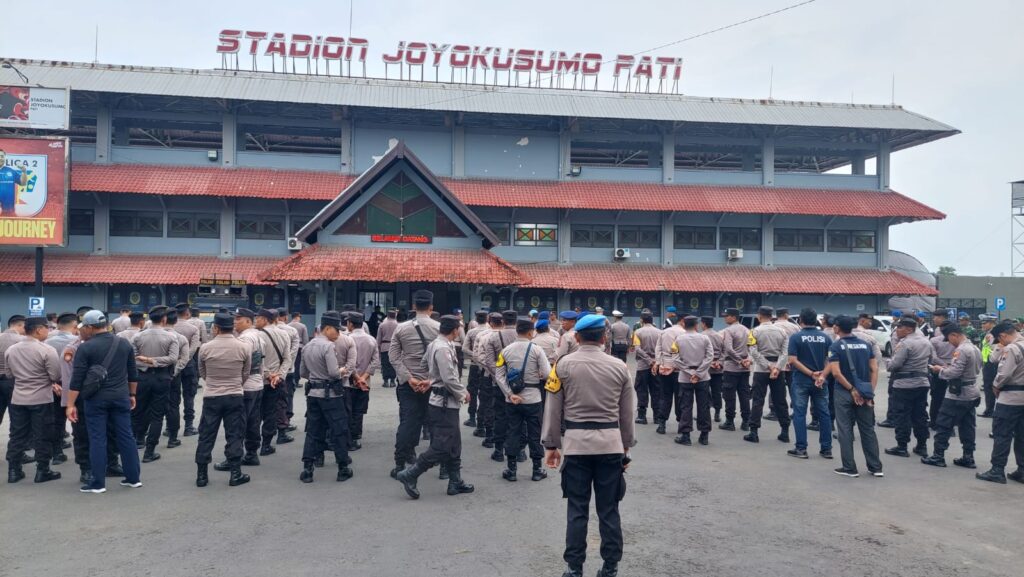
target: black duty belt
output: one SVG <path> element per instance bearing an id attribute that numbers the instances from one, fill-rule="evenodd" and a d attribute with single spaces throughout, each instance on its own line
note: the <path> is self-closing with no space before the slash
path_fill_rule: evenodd
<path id="1" fill-rule="evenodd" d="M 339 381 L 317 381 L 309 380 L 308 385 L 311 390 L 316 389 L 327 389 L 342 383 Z"/>
<path id="2" fill-rule="evenodd" d="M 777 356 L 773 356 L 765 355 L 764 358 L 770 362 L 774 363 L 778 361 L 779 357 Z"/>
<path id="3" fill-rule="evenodd" d="M 1019 392 L 1024 391 L 1024 385 L 1014 385 L 1005 385 L 999 388 L 999 392 Z"/>
<path id="4" fill-rule="evenodd" d="M 699 368 L 699 366 L 687 366 L 686 368 L 689 370 L 695 370 Z"/>
<path id="5" fill-rule="evenodd" d="M 892 374 L 893 380 L 907 379 L 912 378 L 927 378 L 929 375 L 929 373 L 924 371 L 915 371 L 901 372 L 897 371 Z"/>
<path id="6" fill-rule="evenodd" d="M 565 421 L 565 428 L 568 430 L 574 429 L 581 430 L 594 430 L 615 429 L 619 428 L 619 422 L 581 422 Z"/>

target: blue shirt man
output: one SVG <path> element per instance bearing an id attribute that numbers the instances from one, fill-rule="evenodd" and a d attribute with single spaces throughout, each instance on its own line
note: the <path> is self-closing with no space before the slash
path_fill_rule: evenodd
<path id="1" fill-rule="evenodd" d="M 853 430 L 856 423 L 868 469 L 874 477 L 883 477 L 875 429 L 873 392 L 877 379 L 877 363 L 870 345 L 851 334 L 858 321 L 850 316 L 839 316 L 835 323 L 839 339 L 831 345 L 829 357 L 830 365 L 829 370 L 836 380 L 834 405 L 837 430 L 841 454 L 842 466 L 834 471 L 838 475 L 853 477 L 859 476 L 853 449 Z M 858 391 L 857 381 L 868 384 L 870 391 Z"/>
<path id="2" fill-rule="evenodd" d="M 827 366 L 829 350 L 833 343 L 831 338 L 816 327 L 817 315 L 814 310 L 809 308 L 801 311 L 799 318 L 801 330 L 790 337 L 788 346 L 789 362 L 793 370 L 792 398 L 793 404 L 793 421 L 795 436 L 795 448 L 789 451 L 788 455 L 807 460 L 807 406 L 812 403 L 813 420 L 820 422 L 819 433 L 820 455 L 825 458 L 831 458 L 831 420 L 829 416 L 828 389 L 817 383 L 818 379 Z"/>
<path id="3" fill-rule="evenodd" d="M 843 336 L 832 344 L 829 350 L 829 362 L 838 362 L 842 374 L 850 384 L 854 384 L 855 372 L 857 380 L 868 382 L 871 374 L 870 362 L 874 357 L 871 345 L 851 334 Z"/>
<path id="4" fill-rule="evenodd" d="M 14 216 L 17 199 L 17 186 L 27 184 L 27 171 L 18 169 L 11 166 L 6 166 L 6 153 L 0 149 L 0 216 Z"/>

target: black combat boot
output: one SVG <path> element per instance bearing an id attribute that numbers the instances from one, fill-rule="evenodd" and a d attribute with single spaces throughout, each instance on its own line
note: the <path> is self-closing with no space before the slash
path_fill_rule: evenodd
<path id="1" fill-rule="evenodd" d="M 1018 466 L 1018 468 L 1013 472 L 1007 475 L 1008 478 L 1015 481 L 1019 483 L 1024 483 L 1024 466 Z M 970 458 L 972 465 L 973 463 L 973 455 Z M 969 458 L 965 455 L 964 459 Z"/>
<path id="2" fill-rule="evenodd" d="M 725 422 L 718 426 L 721 430 L 734 431 L 736 430 L 736 428 L 733 420 L 727 418 Z"/>
<path id="3" fill-rule="evenodd" d="M 965 451 L 962 457 L 957 459 L 953 459 L 953 464 L 960 467 L 972 469 L 976 469 L 976 464 L 973 456 L 973 452 L 969 452 Z M 1013 474 L 1009 475 L 1012 477 Z"/>
<path id="4" fill-rule="evenodd" d="M 279 429 L 277 436 L 276 443 L 277 445 L 290 443 L 294 441 L 294 437 L 290 436 L 284 429 Z"/>
<path id="5" fill-rule="evenodd" d="M 475 414 L 470 414 L 468 419 L 463 423 L 464 426 L 476 428 L 477 424 L 476 418 Z"/>
<path id="6" fill-rule="evenodd" d="M 438 475 L 439 480 L 448 480 L 449 476 L 446 464 L 442 462 L 439 466 L 439 477 Z"/>
<path id="7" fill-rule="evenodd" d="M 639 410 L 637 418 L 635 420 L 635 424 L 642 424 L 646 425 L 648 422 L 646 416 L 646 410 Z"/>
<path id="8" fill-rule="evenodd" d="M 492 428 L 485 429 L 485 434 L 484 441 L 481 443 L 483 447 L 487 448 L 491 448 L 495 447 L 495 443 L 493 437 L 493 430 Z"/>
<path id="9" fill-rule="evenodd" d="M 92 485 L 94 479 L 90 469 L 86 467 L 80 467 L 80 477 L 79 482 L 84 485 Z"/>
<path id="10" fill-rule="evenodd" d="M 928 453 L 926 441 L 918 441 L 913 450 L 913 453 L 922 457 L 927 457 Z"/>
<path id="11" fill-rule="evenodd" d="M 192 421 L 186 421 L 185 426 L 183 431 L 183 435 L 185 437 L 198 435 L 198 431 L 193 425 Z"/>
<path id="12" fill-rule="evenodd" d="M 197 464 L 197 469 L 196 486 L 201 488 L 207 486 L 209 481 L 208 474 L 208 466 L 205 464 Z"/>
<path id="13" fill-rule="evenodd" d="M 777 437 L 780 442 L 789 443 L 790 441 L 789 429 L 787 425 L 787 427 L 783 429 Z"/>
<path id="14" fill-rule="evenodd" d="M 720 409 L 715 409 L 714 412 L 714 422 L 720 422 L 721 420 L 721 413 Z"/>
<path id="15" fill-rule="evenodd" d="M 495 443 L 493 451 L 490 458 L 494 461 L 501 462 L 504 458 L 503 449 L 503 445 Z"/>
<path id="16" fill-rule="evenodd" d="M 145 438 L 136 438 L 136 448 L 139 449 L 143 449 L 146 447 L 146 443 Z"/>
<path id="17" fill-rule="evenodd" d="M 106 477 L 124 477 L 124 473 L 123 469 L 116 458 L 108 464 L 105 474 Z"/>
<path id="18" fill-rule="evenodd" d="M 518 454 L 517 457 L 517 462 L 522 463 L 526 462 L 527 458 L 527 454 L 525 449 L 521 449 Z"/>
<path id="19" fill-rule="evenodd" d="M 510 482 L 517 482 L 517 461 L 513 458 L 509 458 L 507 462 L 507 467 L 502 473 L 502 478 Z"/>
<path id="20" fill-rule="evenodd" d="M 596 577 L 618 577 L 618 568 L 616 563 L 605 562 L 600 570 L 596 573 Z"/>
<path id="21" fill-rule="evenodd" d="M 474 437 L 481 438 L 485 438 L 487 435 L 486 430 L 483 428 L 478 426 L 473 432 L 472 434 Z"/>
<path id="22" fill-rule="evenodd" d="M 743 431 L 748 431 L 751 429 L 747 420 L 741 418 L 741 424 L 740 429 Z"/>
<path id="23" fill-rule="evenodd" d="M 362 447 L 360 439 L 353 439 L 349 441 L 348 446 L 348 452 L 354 452 L 360 450 Z"/>
<path id="24" fill-rule="evenodd" d="M 701 432 L 699 436 L 698 442 L 702 445 L 708 446 L 709 442 L 709 432 Z"/>
<path id="25" fill-rule="evenodd" d="M 395 467 L 390 471 L 390 476 L 394 479 L 398 479 L 397 475 L 407 467 L 405 460 L 398 460 L 396 459 L 395 463 Z"/>
<path id="26" fill-rule="evenodd" d="M 976 473 L 976 478 L 980 480 L 998 483 L 1001 484 L 1006 484 L 1006 477 L 1003 469 L 1001 468 L 992 467 L 991 469 L 983 473 Z"/>
<path id="27" fill-rule="evenodd" d="M 226 472 L 231 471 L 231 464 L 229 460 L 225 459 L 223 462 L 215 463 L 213 467 L 215 471 Z"/>
<path id="28" fill-rule="evenodd" d="M 314 462 L 304 461 L 303 466 L 303 470 L 300 474 L 299 478 L 301 482 L 306 483 L 312 483 L 314 474 Z"/>
<path id="29" fill-rule="evenodd" d="M 418 499 L 420 496 L 417 486 L 417 482 L 418 478 L 426 469 L 420 466 L 418 462 L 397 473 L 397 480 L 401 482 L 407 494 L 413 499 Z M 449 486 L 451 486 L 453 476 L 450 471 Z"/>
<path id="30" fill-rule="evenodd" d="M 49 463 L 38 463 L 34 479 L 34 483 L 41 483 L 59 479 L 61 478 L 61 473 L 51 470 Z"/>
<path id="31" fill-rule="evenodd" d="M 246 452 L 241 461 L 242 466 L 259 466 L 260 462 L 259 458 L 255 452 Z"/>
<path id="32" fill-rule="evenodd" d="M 262 441 L 261 447 L 259 453 L 260 456 L 265 456 L 273 454 L 276 452 L 276 448 L 271 445 L 274 436 L 263 436 Z"/>
<path id="33" fill-rule="evenodd" d="M 743 437 L 743 440 L 753 443 L 759 443 L 758 429 L 757 425 L 749 428 L 749 433 Z"/>
<path id="34" fill-rule="evenodd" d="M 657 434 L 666 434 L 666 426 L 665 422 L 659 422 L 656 431 Z"/>
<path id="35" fill-rule="evenodd" d="M 323 468 L 325 465 L 325 456 L 322 452 L 317 454 L 314 458 L 314 466 L 317 468 Z"/>
<path id="36" fill-rule="evenodd" d="M 895 428 L 895 423 L 894 423 L 888 419 L 885 419 L 877 424 L 878 427 L 885 428 Z"/>
<path id="37" fill-rule="evenodd" d="M 461 477 L 461 469 L 450 469 L 450 475 L 447 493 L 449 496 L 453 496 L 461 494 L 468 494 L 474 492 L 474 486 L 470 484 L 465 483 Z"/>
<path id="38" fill-rule="evenodd" d="M 178 439 L 176 434 L 170 436 L 167 443 L 167 448 L 175 448 L 181 446 L 182 442 Z"/>
<path id="39" fill-rule="evenodd" d="M 542 463 L 540 459 L 533 460 L 533 469 L 531 479 L 533 481 L 540 481 L 547 478 L 548 474 L 542 467 Z"/>
<path id="40" fill-rule="evenodd" d="M 155 447 L 147 446 L 143 455 L 142 463 L 149 463 L 160 459 L 161 455 L 155 452 Z"/>
<path id="41" fill-rule="evenodd" d="M 241 464 L 239 461 L 232 465 L 230 474 L 229 485 L 232 487 L 248 483 L 250 480 L 250 475 L 241 472 Z"/>
<path id="42" fill-rule="evenodd" d="M 770 409 L 769 413 L 763 417 L 764 420 L 775 421 L 779 420 L 775 412 L 774 408 L 773 408 L 771 409 Z"/>
<path id="43" fill-rule="evenodd" d="M 353 470 L 346 464 L 338 464 L 338 472 L 336 478 L 336 482 L 343 482 L 348 480 L 352 478 L 354 474 Z"/>
<path id="44" fill-rule="evenodd" d="M 909 453 L 907 449 L 907 445 L 904 443 L 898 443 L 897 447 L 889 448 L 885 449 L 885 453 L 889 455 L 903 457 L 909 457 Z"/>
<path id="45" fill-rule="evenodd" d="M 939 450 L 935 448 L 934 454 L 928 457 L 922 457 L 921 460 L 922 463 L 927 465 L 939 467 L 947 467 L 946 462 L 944 458 L 944 451 Z"/>
<path id="46" fill-rule="evenodd" d="M 692 443 L 690 433 L 682 433 L 675 437 L 674 442 L 678 444 L 689 446 L 693 444 Z"/>
<path id="47" fill-rule="evenodd" d="M 53 456 L 51 460 L 51 465 L 59 465 L 65 463 L 67 460 L 67 456 L 61 450 Z"/>
<path id="48" fill-rule="evenodd" d="M 21 463 L 9 463 L 8 478 L 8 483 L 17 483 L 25 477 L 22 467 Z"/>

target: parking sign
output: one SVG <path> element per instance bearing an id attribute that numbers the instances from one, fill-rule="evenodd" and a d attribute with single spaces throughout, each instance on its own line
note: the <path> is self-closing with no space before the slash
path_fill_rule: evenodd
<path id="1" fill-rule="evenodd" d="M 45 297 L 29 297 L 29 316 L 43 316 L 45 309 Z"/>
<path id="2" fill-rule="evenodd" d="M 1006 301 L 1005 297 L 995 297 L 994 302 L 995 300 L 995 307 L 997 311 L 1004 311 L 1006 308 Z"/>

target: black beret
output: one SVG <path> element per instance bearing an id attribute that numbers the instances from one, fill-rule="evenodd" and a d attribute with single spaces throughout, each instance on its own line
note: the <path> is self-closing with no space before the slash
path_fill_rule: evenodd
<path id="1" fill-rule="evenodd" d="M 234 316 L 230 314 L 226 313 L 217 313 L 214 317 L 214 325 L 221 329 L 233 329 L 234 323 Z"/>
<path id="2" fill-rule="evenodd" d="M 513 325 L 517 322 L 518 318 L 518 313 L 513 310 L 506 310 L 501 313 L 501 315 L 504 323 L 508 325 Z"/>
<path id="3" fill-rule="evenodd" d="M 276 310 L 270 309 L 260 308 L 256 313 L 257 316 L 263 317 L 272 322 L 277 320 Z"/>
<path id="4" fill-rule="evenodd" d="M 449 334 L 458 328 L 460 322 L 457 316 L 451 315 L 445 315 L 440 317 L 439 322 L 440 325 L 439 330 L 442 334 Z"/>
<path id="5" fill-rule="evenodd" d="M 189 304 L 187 303 L 177 303 L 174 307 L 178 313 L 182 313 L 190 310 Z"/>
<path id="6" fill-rule="evenodd" d="M 516 331 L 519 333 L 524 333 L 534 329 L 534 324 L 532 320 L 528 319 L 525 319 L 516 321 Z"/>
<path id="7" fill-rule="evenodd" d="M 150 317 L 156 316 L 161 317 L 165 316 L 169 307 L 163 305 L 159 305 L 150 309 L 149 313 L 148 313 Z"/>
<path id="8" fill-rule="evenodd" d="M 503 318 L 502 314 L 497 312 L 489 313 L 487 318 L 488 322 L 492 323 L 497 322 L 502 322 Z"/>
<path id="9" fill-rule="evenodd" d="M 901 318 L 901 320 L 897 322 L 897 326 L 905 327 L 907 328 L 916 329 L 918 325 L 914 319 L 908 318 Z"/>
<path id="10" fill-rule="evenodd" d="M 256 313 L 248 308 L 243 308 L 239 307 L 241 308 L 236 309 L 235 316 L 244 318 L 255 319 Z"/>
<path id="11" fill-rule="evenodd" d="M 758 315 L 767 316 L 774 316 L 775 312 L 773 308 L 769 306 L 762 306 L 758 308 Z"/>
<path id="12" fill-rule="evenodd" d="M 932 312 L 932 317 L 934 317 L 939 316 L 944 318 L 948 318 L 949 315 L 947 310 L 945 309 L 938 309 Z"/>
<path id="13" fill-rule="evenodd" d="M 351 312 L 347 314 L 347 320 L 356 323 L 362 323 L 365 319 L 363 314 L 359 312 Z"/>
<path id="14" fill-rule="evenodd" d="M 48 325 L 46 317 L 39 317 L 34 316 L 25 318 L 25 332 L 29 333 L 41 326 L 45 327 Z"/>
<path id="15" fill-rule="evenodd" d="M 726 308 L 724 312 L 724 316 L 732 316 L 737 317 L 741 314 L 740 313 L 739 309 L 734 307 L 728 307 L 730 308 Z"/>
<path id="16" fill-rule="evenodd" d="M 434 295 L 431 291 L 423 289 L 415 291 L 415 292 L 412 296 L 413 303 L 420 306 L 429 305 L 433 304 Z"/>
<path id="17" fill-rule="evenodd" d="M 477 322 L 481 323 L 486 322 L 488 311 L 483 310 L 479 310 L 475 312 L 475 317 Z"/>
<path id="18" fill-rule="evenodd" d="M 775 310 L 776 315 L 785 315 L 789 313 L 789 312 L 788 308 L 784 307 L 777 307 Z"/>
<path id="19" fill-rule="evenodd" d="M 327 313 L 321 316 L 321 326 L 330 326 L 336 328 L 341 328 L 341 317 L 333 314 Z"/>

